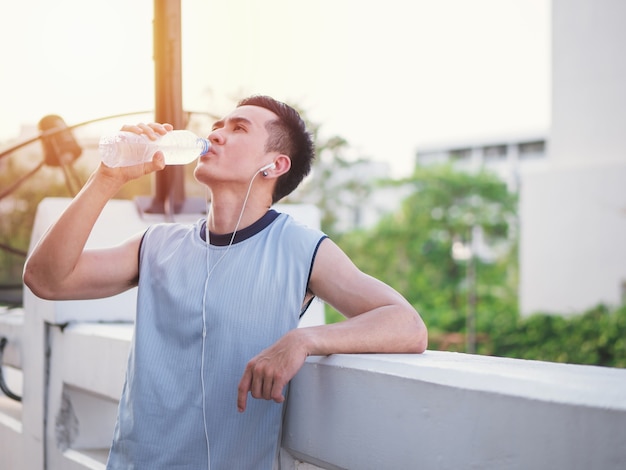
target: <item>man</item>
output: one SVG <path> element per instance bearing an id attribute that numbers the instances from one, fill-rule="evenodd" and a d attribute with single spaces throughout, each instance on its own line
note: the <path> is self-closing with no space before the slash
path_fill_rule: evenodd
<path id="1" fill-rule="evenodd" d="M 24 280 L 36 295 L 48 299 L 78 299 L 108 297 L 139 285 L 135 330 L 108 468 L 247 469 L 270 469 L 276 466 L 285 387 L 302 366 L 307 356 L 340 353 L 422 353 L 427 345 L 427 330 L 417 311 L 391 287 L 361 272 L 338 247 L 321 232 L 299 225 L 289 216 L 275 212 L 269 206 L 291 192 L 309 172 L 314 155 L 312 140 L 296 110 L 269 97 L 255 96 L 242 100 L 234 111 L 215 124 L 209 138 L 212 149 L 198 160 L 194 178 L 208 187 L 211 203 L 207 218 L 193 225 L 157 224 L 119 246 L 97 250 L 85 250 L 86 239 L 106 203 L 127 181 L 164 168 L 163 155 L 157 152 L 151 162 L 113 170 L 102 163 L 70 205 L 33 250 L 25 265 Z M 296 329 L 299 318 L 314 296 L 323 300 L 348 317 L 343 323 Z M 122 128 L 155 139 L 173 128 L 168 124 L 142 124 Z"/>

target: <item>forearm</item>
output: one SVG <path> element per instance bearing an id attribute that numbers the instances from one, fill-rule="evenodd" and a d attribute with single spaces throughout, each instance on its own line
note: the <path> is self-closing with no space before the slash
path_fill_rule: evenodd
<path id="1" fill-rule="evenodd" d="M 34 248 L 26 262 L 24 270 L 24 281 L 35 293 L 39 292 L 47 298 L 46 292 L 53 290 L 71 275 L 77 264 L 94 225 L 106 204 L 119 190 L 123 182 L 98 170 L 92 176 L 56 222 L 45 233 Z"/>
<path id="2" fill-rule="evenodd" d="M 420 317 L 412 308 L 394 305 L 387 305 L 348 319 L 342 322 L 294 330 L 295 334 L 299 336 L 298 340 L 304 342 L 307 350 L 307 355 L 325 355 L 343 353 L 421 353 L 427 348 L 427 329 Z"/>
<path id="3" fill-rule="evenodd" d="M 284 387 L 304 364 L 307 356 L 347 353 L 422 353 L 427 347 L 427 333 L 425 325 L 416 311 L 407 303 L 386 305 L 355 316 L 343 322 L 327 325 L 293 329 L 268 348 L 262 351 L 248 362 L 238 388 L 238 410 L 245 411 L 248 391 L 256 398 L 272 399 L 281 403 L 284 399 L 282 392 Z"/>

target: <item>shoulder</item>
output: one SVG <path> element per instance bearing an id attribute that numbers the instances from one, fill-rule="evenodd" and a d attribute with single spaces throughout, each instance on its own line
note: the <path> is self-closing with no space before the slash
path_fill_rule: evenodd
<path id="1" fill-rule="evenodd" d="M 146 231 L 144 237 L 168 237 L 191 233 L 201 228 L 204 221 L 203 219 L 192 224 L 178 223 L 159 223 L 151 225 Z"/>
<path id="2" fill-rule="evenodd" d="M 178 240 L 182 241 L 188 238 L 199 240 L 203 220 L 200 220 L 193 224 L 175 223 L 160 223 L 151 225 L 145 232 L 142 238 L 141 245 L 141 249 L 145 249 L 147 245 L 156 248 L 165 245 L 171 246 L 171 242 Z"/>
<path id="3" fill-rule="evenodd" d="M 326 236 L 321 230 L 311 227 L 300 220 L 289 214 L 280 212 L 275 222 L 277 227 L 290 233 L 294 233 L 302 235 L 309 235 L 313 237 L 324 237 Z"/>
<path id="4" fill-rule="evenodd" d="M 273 224 L 272 230 L 276 236 L 280 236 L 281 242 L 286 242 L 293 246 L 300 246 L 304 248 L 316 250 L 319 245 L 327 236 L 325 233 L 318 229 L 311 227 L 296 219 L 292 216 L 281 212 Z"/>

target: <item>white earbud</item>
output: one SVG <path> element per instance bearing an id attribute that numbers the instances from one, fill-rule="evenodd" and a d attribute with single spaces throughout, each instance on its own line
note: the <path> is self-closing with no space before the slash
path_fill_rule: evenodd
<path id="1" fill-rule="evenodd" d="M 262 172 L 266 170 L 273 169 L 277 168 L 276 167 L 275 163 L 273 162 L 259 169 L 258 172 Z M 266 176 L 265 174 L 264 176 Z"/>

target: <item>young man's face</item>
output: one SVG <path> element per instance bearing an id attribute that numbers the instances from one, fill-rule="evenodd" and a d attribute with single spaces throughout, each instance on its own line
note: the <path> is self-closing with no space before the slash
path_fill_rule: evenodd
<path id="1" fill-rule="evenodd" d="M 210 151 L 199 159 L 194 174 L 198 181 L 208 183 L 212 181 L 218 181 L 248 182 L 262 167 L 271 163 L 276 153 L 266 154 L 265 147 L 269 135 L 265 125 L 278 117 L 267 109 L 256 106 L 241 106 L 214 124 L 213 129 L 209 136 L 212 146 Z"/>

